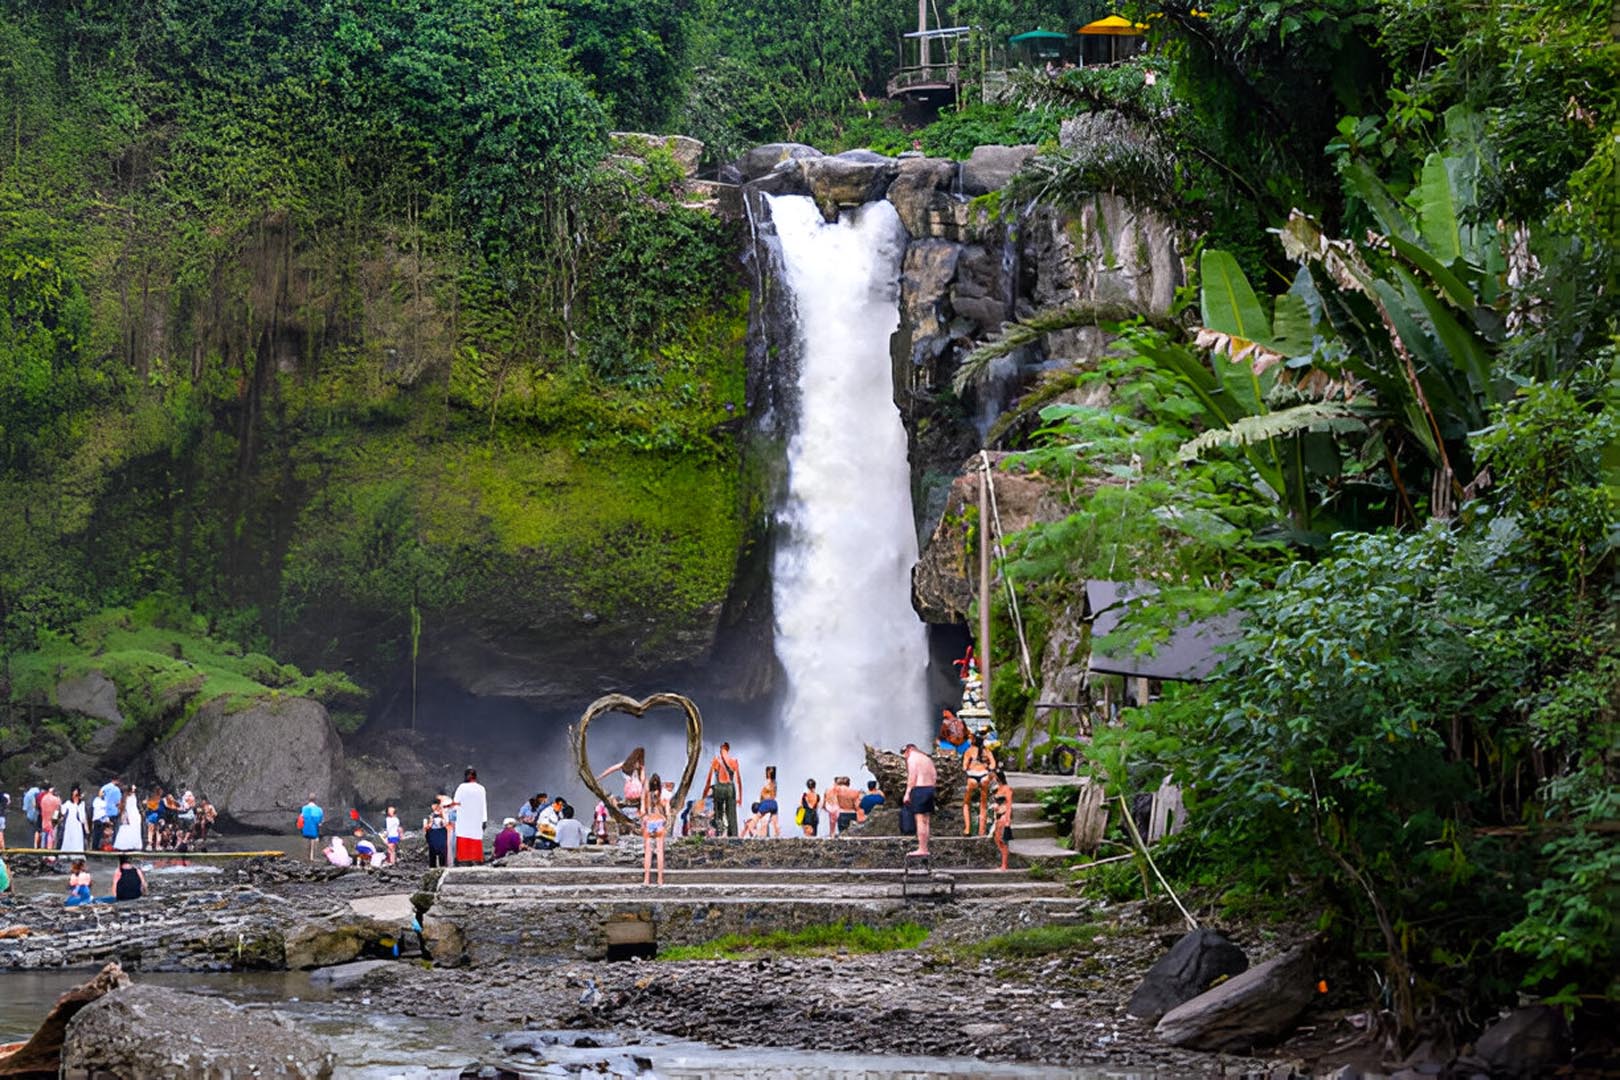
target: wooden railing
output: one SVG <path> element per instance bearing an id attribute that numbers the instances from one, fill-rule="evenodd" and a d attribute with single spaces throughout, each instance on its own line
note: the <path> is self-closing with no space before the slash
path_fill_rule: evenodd
<path id="1" fill-rule="evenodd" d="M 959 85 L 960 74 L 959 65 L 935 64 L 909 67 L 900 69 L 887 82 L 887 93 L 892 97 L 915 89 L 949 87 L 954 88 Z"/>

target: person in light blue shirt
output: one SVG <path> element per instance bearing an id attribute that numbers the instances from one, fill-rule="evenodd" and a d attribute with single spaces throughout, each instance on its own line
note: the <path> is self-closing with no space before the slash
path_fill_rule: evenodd
<path id="1" fill-rule="evenodd" d="M 312 792 L 307 803 L 301 808 L 299 816 L 300 833 L 309 842 L 309 861 L 316 862 L 321 825 L 324 819 L 324 812 L 317 801 L 316 797 Z"/>
<path id="2" fill-rule="evenodd" d="M 93 824 L 92 849 L 101 850 L 116 830 L 116 825 L 123 802 L 123 794 L 119 779 L 115 777 L 102 786 L 100 793 L 104 808 L 104 816 Z"/>

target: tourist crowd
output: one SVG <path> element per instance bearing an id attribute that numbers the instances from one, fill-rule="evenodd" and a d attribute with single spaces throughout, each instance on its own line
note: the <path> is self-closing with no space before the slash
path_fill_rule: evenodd
<path id="1" fill-rule="evenodd" d="M 167 791 L 156 785 L 142 796 L 135 785 L 117 777 L 107 780 L 87 801 L 80 784 L 73 784 L 64 798 L 53 783 L 44 780 L 31 784 L 22 797 L 21 810 L 26 820 L 32 848 L 73 854 L 88 851 L 170 851 L 178 853 L 201 850 L 218 815 L 207 799 L 197 797 L 191 790 Z M 5 848 L 4 833 L 11 797 L 0 791 L 0 849 Z"/>

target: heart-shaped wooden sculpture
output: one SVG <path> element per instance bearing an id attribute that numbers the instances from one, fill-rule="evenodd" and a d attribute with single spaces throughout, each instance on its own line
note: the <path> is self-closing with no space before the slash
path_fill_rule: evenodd
<path id="1" fill-rule="evenodd" d="M 685 715 L 687 743 L 687 761 L 672 802 L 672 812 L 679 814 L 698 765 L 702 747 L 702 720 L 697 706 L 689 699 L 676 693 L 659 693 L 639 701 L 626 695 L 614 693 L 599 698 L 589 706 L 572 732 L 575 757 L 581 778 L 589 790 L 607 805 L 610 815 L 627 828 L 638 827 L 614 803 L 603 790 L 590 763 L 587 751 L 587 732 L 590 723 L 600 715 L 610 712 L 624 712 L 636 717 L 643 717 L 649 710 L 664 706 L 679 707 Z"/>

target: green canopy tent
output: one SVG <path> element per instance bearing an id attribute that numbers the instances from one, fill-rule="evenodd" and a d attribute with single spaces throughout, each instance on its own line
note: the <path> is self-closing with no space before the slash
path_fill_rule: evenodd
<path id="1" fill-rule="evenodd" d="M 1008 40 L 1013 62 L 1027 66 L 1065 62 L 1071 58 L 1069 35 L 1060 32 L 1037 29 L 1011 36 Z"/>

